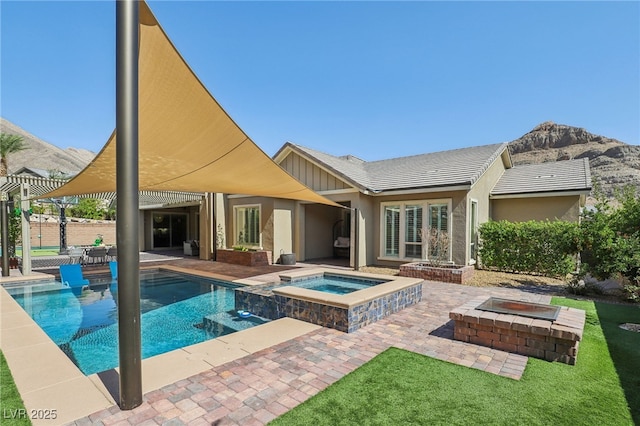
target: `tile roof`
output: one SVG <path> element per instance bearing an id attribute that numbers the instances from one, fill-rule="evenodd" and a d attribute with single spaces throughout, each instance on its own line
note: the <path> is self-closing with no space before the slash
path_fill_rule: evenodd
<path id="1" fill-rule="evenodd" d="M 293 149 L 298 151 L 315 160 L 338 175 L 361 189 L 374 192 L 467 185 L 473 185 L 487 169 L 506 149 L 507 143 L 489 145 L 451 150 L 370 162 L 351 156 L 338 157 L 298 145 L 288 144 Z"/>
<path id="2" fill-rule="evenodd" d="M 588 191 L 592 188 L 588 158 L 577 160 L 572 160 L 516 166 L 506 170 L 491 192 L 491 196 L 564 191 Z"/>

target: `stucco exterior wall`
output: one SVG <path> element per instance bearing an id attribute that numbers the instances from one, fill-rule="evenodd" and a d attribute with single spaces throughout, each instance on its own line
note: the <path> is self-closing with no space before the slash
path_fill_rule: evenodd
<path id="1" fill-rule="evenodd" d="M 501 158 L 496 160 L 475 183 L 469 191 L 467 196 L 466 203 L 467 214 L 466 223 L 466 231 L 464 236 L 465 252 L 465 259 L 464 264 L 469 264 L 471 260 L 471 205 L 472 201 L 477 201 L 477 221 L 478 229 L 481 224 L 490 220 L 490 215 L 491 207 L 489 198 L 491 191 L 504 173 L 506 169 L 505 164 L 505 159 Z"/>
<path id="2" fill-rule="evenodd" d="M 580 212 L 580 195 L 573 196 L 551 197 L 510 198 L 506 199 L 495 199 L 491 200 L 491 213 L 492 219 L 496 221 L 505 220 L 516 222 L 520 222 L 532 220 L 560 220 L 576 222 L 579 220 Z"/>
<path id="3" fill-rule="evenodd" d="M 274 199 L 273 220 L 273 249 L 273 261 L 276 262 L 281 254 L 285 254 L 294 253 L 293 246 L 293 238 L 296 202 L 292 200 Z"/>

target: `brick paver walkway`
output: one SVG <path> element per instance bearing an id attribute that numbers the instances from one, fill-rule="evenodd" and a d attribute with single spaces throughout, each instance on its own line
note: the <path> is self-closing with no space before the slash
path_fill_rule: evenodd
<path id="1" fill-rule="evenodd" d="M 449 311 L 471 299 L 480 296 L 512 297 L 547 304 L 551 296 L 505 288 L 480 288 L 425 281 L 421 303 L 350 334 L 324 328 L 226 364 L 146 394 L 142 405 L 131 411 L 122 411 L 116 406 L 75 421 L 74 425 L 263 425 L 309 398 L 391 346 L 405 349 L 443 360 L 517 379 L 521 376 L 527 361 L 526 357 L 453 340 L 453 324 L 448 317 Z"/>

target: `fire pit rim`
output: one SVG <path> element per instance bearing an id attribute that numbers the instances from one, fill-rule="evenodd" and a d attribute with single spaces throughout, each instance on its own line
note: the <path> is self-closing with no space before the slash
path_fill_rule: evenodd
<path id="1" fill-rule="evenodd" d="M 502 298 L 491 296 L 475 308 L 479 310 L 490 312 L 515 315 L 516 316 L 522 316 L 530 318 L 545 320 L 555 321 L 559 315 L 561 307 L 552 305 Z M 512 309 L 494 306 L 494 302 L 501 303 L 506 303 L 523 305 L 539 309 L 535 312 L 525 311 L 516 311 Z"/>

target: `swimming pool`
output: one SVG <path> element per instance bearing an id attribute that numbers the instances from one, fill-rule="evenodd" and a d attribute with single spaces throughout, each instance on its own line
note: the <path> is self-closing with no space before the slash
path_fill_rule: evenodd
<path id="1" fill-rule="evenodd" d="M 142 358 L 146 358 L 254 326 L 265 321 L 257 318 L 239 318 L 234 309 L 235 298 L 234 290 L 237 286 L 229 282 L 210 279 L 167 271 L 140 272 Z M 73 362 L 87 375 L 113 368 L 118 366 L 117 283 L 103 279 L 92 279 L 89 289 L 78 291 L 64 287 L 59 283 L 32 284 L 7 288 L 9 293 Z"/>

